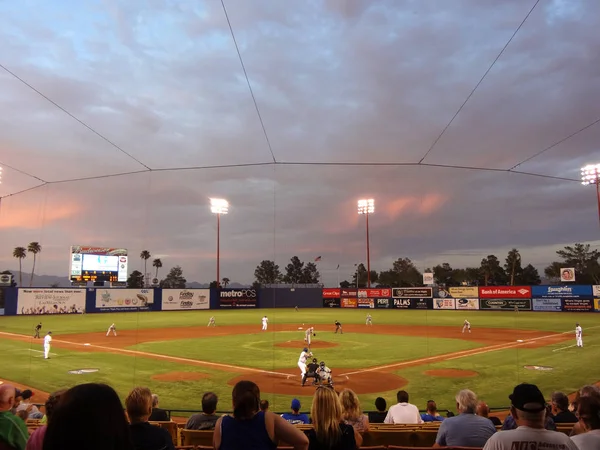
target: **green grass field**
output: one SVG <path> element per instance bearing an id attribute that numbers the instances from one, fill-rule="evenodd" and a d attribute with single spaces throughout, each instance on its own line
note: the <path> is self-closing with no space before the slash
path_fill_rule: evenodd
<path id="1" fill-rule="evenodd" d="M 298 312 L 287 309 L 265 310 L 126 313 L 31 317 L 24 316 L 0 317 L 0 332 L 30 336 L 38 319 L 42 320 L 45 331 L 52 330 L 56 339 L 69 340 L 69 334 L 103 332 L 111 322 L 115 322 L 119 330 L 146 330 L 198 326 L 206 326 L 209 316 L 216 315 L 217 325 L 253 325 L 257 332 L 210 337 L 198 337 L 138 343 L 127 348 L 150 353 L 273 371 L 295 368 L 300 349 L 278 347 L 277 343 L 302 340 L 303 333 L 290 331 L 260 332 L 260 318 L 267 313 L 271 329 L 276 324 L 298 325 L 311 323 L 317 328 L 317 339 L 336 343 L 336 347 L 314 350 L 318 358 L 325 360 L 335 373 L 430 357 L 474 350 L 490 345 L 449 337 L 445 338 L 355 333 L 333 334 L 332 322 L 337 319 L 345 325 L 364 325 L 365 310 L 302 309 Z M 507 406 L 507 397 L 515 384 L 526 381 L 538 384 L 548 397 L 554 389 L 571 393 L 585 384 L 600 381 L 600 316 L 590 313 L 555 313 L 370 310 L 376 327 L 380 324 L 424 327 L 452 326 L 459 330 L 466 316 L 472 322 L 474 336 L 479 328 L 496 328 L 502 342 L 514 342 L 520 337 L 511 335 L 510 329 L 537 330 L 549 332 L 571 332 L 578 321 L 584 329 L 584 348 L 568 347 L 575 343 L 574 338 L 567 342 L 534 348 L 517 347 L 483 352 L 436 362 L 426 360 L 422 365 L 397 368 L 394 373 L 406 379 L 411 401 L 423 408 L 427 399 L 436 399 L 439 409 L 454 409 L 454 393 L 463 388 L 470 388 L 493 407 Z M 139 355 L 126 355 L 102 351 L 89 353 L 54 347 L 52 360 L 42 359 L 41 341 L 23 342 L 0 334 L 0 378 L 22 383 L 44 391 L 50 391 L 84 382 L 105 382 L 112 385 L 123 398 L 134 385 L 146 385 L 161 397 L 161 406 L 169 409 L 196 410 L 200 408 L 200 398 L 205 391 L 215 391 L 220 397 L 220 410 L 230 410 L 231 387 L 226 382 L 238 374 L 211 366 L 186 364 L 182 362 L 159 360 Z M 153 380 L 151 376 L 172 372 L 198 372 L 208 377 L 195 381 L 168 382 Z M 425 375 L 425 370 L 458 369 L 476 371 L 479 376 L 466 378 L 443 378 Z M 371 410 L 376 396 L 383 396 L 390 403 L 394 402 L 396 389 L 378 392 L 375 384 L 372 394 L 360 394 L 363 409 Z M 286 411 L 293 396 L 268 394 L 262 396 L 269 400 L 274 410 Z M 98 368 L 99 372 L 73 376 L 68 371 L 81 368 Z M 312 389 L 307 387 L 306 396 L 302 397 L 303 409 L 309 409 Z M 524 365 L 551 366 L 553 371 L 527 370 Z"/>

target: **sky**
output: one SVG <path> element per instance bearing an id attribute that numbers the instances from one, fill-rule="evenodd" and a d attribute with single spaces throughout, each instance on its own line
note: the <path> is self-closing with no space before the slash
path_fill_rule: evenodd
<path id="1" fill-rule="evenodd" d="M 17 269 L 12 249 L 37 240 L 42 246 L 36 273 L 67 276 L 69 245 L 126 247 L 133 256 L 130 269 L 142 269 L 139 253 L 145 248 L 164 262 L 163 272 L 180 264 L 188 281 L 208 282 L 216 278 L 217 220 L 208 207 L 211 196 L 230 201 L 230 214 L 221 217 L 221 276 L 242 283 L 252 282 L 255 267 L 261 260 L 275 260 L 282 269 L 295 254 L 306 262 L 322 256 L 318 266 L 328 287 L 350 277 L 357 262 L 366 262 L 366 224 L 356 207 L 358 198 L 375 198 L 375 213 L 369 217 L 371 268 L 386 271 L 398 257 L 410 257 L 421 270 L 446 261 L 456 267 L 476 265 L 491 252 L 503 259 L 512 246 L 520 249 L 524 261 L 542 269 L 555 259 L 555 250 L 578 241 L 597 245 L 599 228 L 595 188 L 578 183 L 581 166 L 600 162 L 599 52 L 600 3 L 594 0 L 313 0 L 290 2 L 271 0 L 170 0 L 10 1 L 0 2 L 0 164 L 2 171 L 0 222 L 0 268 Z M 24 261 L 24 270 L 30 270 L 31 256 Z"/>

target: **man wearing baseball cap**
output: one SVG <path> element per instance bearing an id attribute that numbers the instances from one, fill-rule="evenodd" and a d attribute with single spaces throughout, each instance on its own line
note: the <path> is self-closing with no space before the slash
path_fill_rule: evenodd
<path id="1" fill-rule="evenodd" d="M 305 424 L 309 424 L 310 422 L 308 416 L 299 412 L 301 407 L 301 402 L 297 399 L 293 399 L 291 405 L 292 413 L 285 413 L 280 416 L 290 423 L 294 425 Z"/>
<path id="2" fill-rule="evenodd" d="M 484 446 L 484 450 L 507 450 L 525 448 L 552 448 L 568 450 L 578 450 L 577 446 L 573 443 L 569 437 L 562 433 L 545 429 L 546 403 L 544 396 L 536 385 L 523 383 L 515 387 L 513 392 L 509 397 L 511 404 L 510 413 L 518 425 L 517 429 L 495 433 Z"/>

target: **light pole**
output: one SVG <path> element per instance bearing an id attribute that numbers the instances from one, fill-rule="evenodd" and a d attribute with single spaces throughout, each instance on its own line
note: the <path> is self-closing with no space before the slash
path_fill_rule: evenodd
<path id="1" fill-rule="evenodd" d="M 582 168 L 581 170 L 582 184 L 584 185 L 595 184 L 596 186 L 598 209 L 599 224 L 600 222 L 600 163 L 595 165 L 588 165 Z"/>
<path id="2" fill-rule="evenodd" d="M 358 201 L 358 215 L 364 214 L 366 217 L 366 236 L 367 258 L 367 287 L 370 288 L 371 286 L 371 282 L 370 277 L 371 273 L 370 268 L 370 255 L 369 232 L 369 215 L 374 213 L 375 210 L 374 205 L 374 199 L 362 199 Z"/>
<path id="3" fill-rule="evenodd" d="M 217 273 L 216 277 L 217 287 L 220 287 L 220 215 L 228 213 L 229 205 L 228 201 L 223 199 L 212 198 L 210 199 L 211 205 L 211 212 L 217 215 Z"/>

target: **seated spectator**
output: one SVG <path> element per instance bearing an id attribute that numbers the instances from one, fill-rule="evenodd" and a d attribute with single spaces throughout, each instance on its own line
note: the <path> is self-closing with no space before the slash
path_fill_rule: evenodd
<path id="1" fill-rule="evenodd" d="M 499 418 L 494 416 L 490 417 L 489 416 L 490 409 L 486 403 L 482 401 L 478 404 L 477 411 L 477 415 L 487 418 L 491 421 L 494 426 L 501 426 L 502 422 Z"/>
<path id="2" fill-rule="evenodd" d="M 362 437 L 359 432 L 350 425 L 343 423 L 343 412 L 341 402 L 338 394 L 332 389 L 325 387 L 318 387 L 314 395 L 311 410 L 311 416 L 313 425 L 313 429 L 305 431 L 310 443 L 309 450 L 354 450 L 359 448 L 362 443 Z"/>
<path id="3" fill-rule="evenodd" d="M 240 381 L 234 387 L 232 392 L 233 416 L 224 416 L 218 419 L 213 436 L 213 446 L 215 450 L 234 450 L 257 449 L 266 449 L 275 450 L 280 441 L 284 442 L 295 450 L 308 450 L 308 439 L 302 432 L 279 416 L 269 411 L 260 411 L 260 391 L 257 385 L 250 381 Z"/>
<path id="4" fill-rule="evenodd" d="M 127 420 L 120 400 L 116 392 L 110 386 L 103 384 L 89 383 L 75 386 L 63 393 L 45 432 L 43 450 L 134 450 Z"/>
<path id="5" fill-rule="evenodd" d="M 442 421 L 445 419 L 437 411 L 437 406 L 435 401 L 429 400 L 427 403 L 426 413 L 420 415 L 424 423 L 425 422 L 429 422 Z"/>
<path id="6" fill-rule="evenodd" d="M 515 387 L 513 393 L 508 397 L 511 401 L 510 413 L 517 425 L 516 429 L 495 433 L 486 443 L 483 450 L 508 450 L 525 448 L 530 449 L 553 449 L 578 450 L 576 445 L 566 435 L 562 433 L 545 429 L 546 403 L 543 395 L 536 385 L 522 384 Z"/>
<path id="7" fill-rule="evenodd" d="M 291 408 L 292 412 L 290 413 L 285 413 L 280 416 L 289 423 L 294 425 L 303 424 L 309 424 L 310 422 L 308 416 L 300 413 L 301 404 L 298 399 L 293 399 L 291 404 Z"/>
<path id="8" fill-rule="evenodd" d="M 416 424 L 423 423 L 418 409 L 415 405 L 408 403 L 409 399 L 408 393 L 401 389 L 397 394 L 397 404 L 390 407 L 387 415 L 384 421 L 387 424 Z"/>
<path id="9" fill-rule="evenodd" d="M 494 426 L 489 419 L 476 415 L 478 401 L 474 392 L 465 389 L 460 391 L 456 397 L 456 406 L 459 413 L 457 416 L 444 420 L 440 425 L 435 442 L 434 447 L 456 446 L 457 447 L 483 447 L 488 440 L 496 431 Z"/>
<path id="10" fill-rule="evenodd" d="M 43 450 L 43 442 L 47 427 L 47 425 L 43 425 L 36 429 L 30 436 L 26 446 L 26 450 Z M 45 403 L 45 407 L 46 415 L 45 413 L 46 423 L 47 423 L 51 420 L 54 412 L 62 395 L 67 391 L 65 390 L 60 390 L 51 394 L 48 398 Z"/>
<path id="11" fill-rule="evenodd" d="M 21 396 L 22 399 L 20 403 L 17 407 L 17 412 L 26 411 L 27 415 L 25 420 L 28 419 L 42 419 L 45 414 L 41 413 L 37 407 L 31 403 L 31 398 L 35 395 L 32 391 L 28 389 L 22 391 Z"/>
<path id="12" fill-rule="evenodd" d="M 375 406 L 377 410 L 376 412 L 368 412 L 368 418 L 370 423 L 383 423 L 387 415 L 387 403 L 385 399 L 381 397 L 377 397 L 375 401 Z"/>
<path id="13" fill-rule="evenodd" d="M 162 428 L 150 424 L 148 420 L 152 412 L 152 405 L 153 401 L 151 392 L 148 388 L 142 387 L 136 387 L 130 392 L 125 401 L 126 409 L 130 422 L 130 432 L 135 450 L 174 450 L 174 446 L 172 438 L 168 431 Z"/>
<path id="14" fill-rule="evenodd" d="M 203 395 L 201 403 L 202 403 L 202 413 L 192 415 L 189 419 L 185 427 L 186 429 L 193 430 L 213 430 L 217 421 L 220 418 L 215 413 L 217 407 L 218 399 L 217 395 L 212 392 L 208 392 Z"/>
<path id="15" fill-rule="evenodd" d="M 576 394 L 575 399 L 570 408 L 574 412 L 578 410 L 578 405 L 581 398 L 592 396 L 600 400 L 600 390 L 597 386 L 591 385 L 586 385 L 579 390 Z M 573 436 L 584 432 L 580 421 L 578 421 L 573 428 L 570 435 Z"/>
<path id="16" fill-rule="evenodd" d="M 600 449 L 600 399 L 593 397 L 584 397 L 579 400 L 578 407 L 578 413 L 583 432 L 571 438 L 580 450 L 596 450 Z"/>
<path id="17" fill-rule="evenodd" d="M 269 401 L 267 400 L 261 400 L 260 403 L 260 410 L 264 412 L 265 411 L 269 410 Z"/>
<path id="18" fill-rule="evenodd" d="M 343 389 L 339 395 L 340 400 L 342 407 L 342 415 L 345 424 L 352 425 L 359 433 L 367 432 L 369 429 L 369 420 L 367 415 L 363 414 L 360 404 L 360 401 L 355 392 L 350 389 Z"/>
<path id="19" fill-rule="evenodd" d="M 11 411 L 15 404 L 15 400 L 16 390 L 14 386 L 7 384 L 2 384 L 0 387 L 0 443 L 4 444 L 17 450 L 25 450 L 27 441 L 29 437 L 27 427 L 24 421 L 18 417 Z"/>
<path id="20" fill-rule="evenodd" d="M 170 421 L 169 417 L 166 411 L 160 408 L 159 407 L 159 398 L 157 394 L 152 394 L 152 412 L 148 420 L 149 421 Z"/>
<path id="21" fill-rule="evenodd" d="M 555 424 L 562 423 L 573 424 L 578 421 L 577 417 L 573 413 L 568 410 L 569 406 L 569 401 L 568 396 L 561 392 L 555 392 L 552 394 L 551 405 L 551 410 L 552 414 L 551 417 Z"/>
<path id="22" fill-rule="evenodd" d="M 502 425 L 501 430 L 503 431 L 516 429 L 518 426 L 516 420 L 513 416 L 509 414 L 505 419 Z M 556 425 L 551 417 L 547 413 L 545 416 L 545 429 L 552 431 L 556 431 Z"/>

